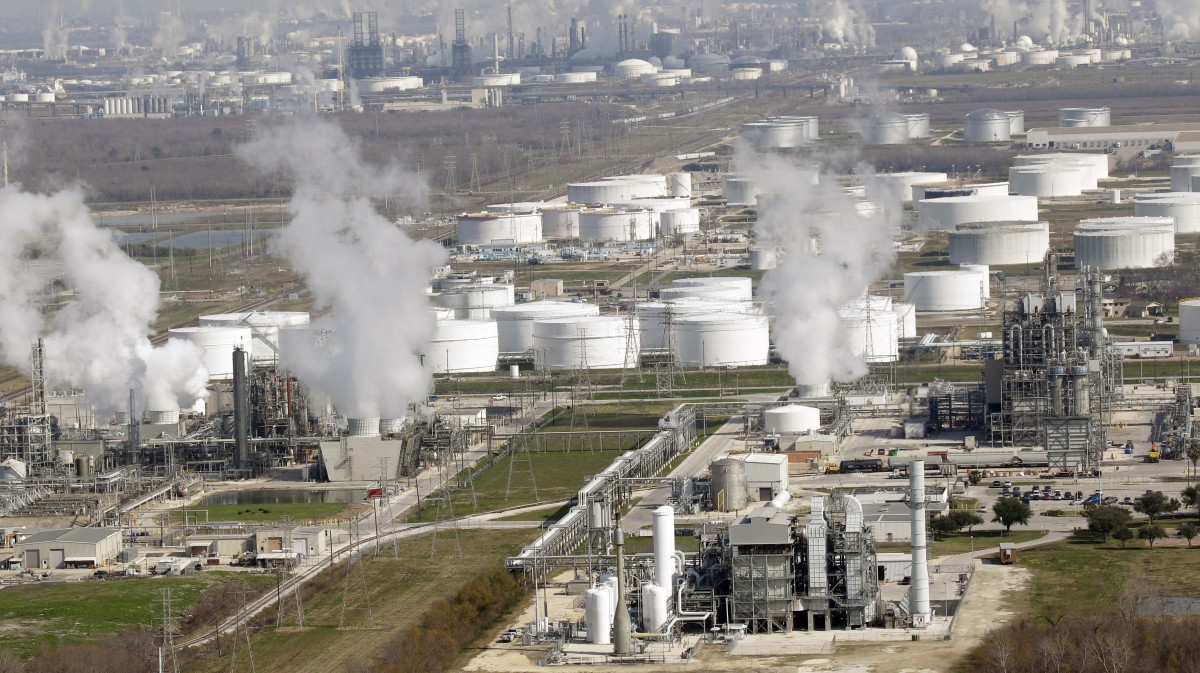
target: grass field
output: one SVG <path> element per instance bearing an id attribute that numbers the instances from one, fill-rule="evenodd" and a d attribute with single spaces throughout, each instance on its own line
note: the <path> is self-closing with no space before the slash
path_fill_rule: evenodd
<path id="1" fill-rule="evenodd" d="M 456 545 L 453 534 L 444 532 L 436 538 L 436 553 L 432 554 L 434 538 L 429 534 L 401 541 L 400 558 L 392 558 L 390 547 L 377 558 L 367 554 L 362 565 L 364 591 L 355 594 L 346 613 L 346 628 L 340 628 L 345 583 L 337 580 L 328 590 L 305 603 L 306 628 L 296 628 L 294 619 L 280 631 L 270 626 L 258 633 L 253 641 L 253 657 L 257 673 L 324 673 L 328 671 L 368 670 L 367 664 L 379 648 L 403 628 L 418 620 L 433 601 L 450 595 L 479 572 L 496 567 L 506 557 L 515 553 L 537 533 L 526 530 L 460 530 Z M 227 649 L 225 656 L 211 656 L 189 669 L 201 673 L 231 670 Z M 236 671 L 251 671 L 248 659 L 243 652 Z M 344 575 L 344 566 L 333 571 Z"/>
<path id="2" fill-rule="evenodd" d="M 569 509 L 570 505 L 563 505 L 561 506 L 553 506 L 531 510 L 517 514 L 510 515 L 497 518 L 501 521 L 537 521 L 552 522 L 557 520 L 563 516 Z"/>
<path id="3" fill-rule="evenodd" d="M 285 517 L 289 517 L 298 524 L 309 522 L 318 522 L 333 519 L 344 512 L 350 505 L 346 503 L 274 503 L 258 505 L 232 504 L 226 505 L 204 505 L 186 508 L 190 518 L 195 519 L 194 513 L 208 511 L 208 521 L 277 521 Z M 202 521 L 204 515 L 199 515 Z"/>
<path id="4" fill-rule="evenodd" d="M 40 648 L 67 642 L 87 641 L 135 627 L 150 626 L 156 615 L 161 615 L 161 589 L 171 588 L 173 609 L 181 614 L 208 590 L 225 580 L 237 579 L 256 584 L 274 583 L 274 577 L 215 571 L 206 571 L 198 574 L 184 577 L 161 577 L 79 582 L 26 584 L 0 590 L 0 631 L 3 635 L 0 651 L 26 658 L 35 654 Z"/>

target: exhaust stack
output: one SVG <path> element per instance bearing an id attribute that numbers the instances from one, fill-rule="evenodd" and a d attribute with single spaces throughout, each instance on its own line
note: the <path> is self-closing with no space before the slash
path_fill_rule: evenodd
<path id="1" fill-rule="evenodd" d="M 924 628 L 930 624 L 931 616 L 926 535 L 926 500 L 924 478 L 924 460 L 914 460 L 909 467 L 910 486 L 909 505 L 911 512 L 911 539 L 912 559 L 911 582 L 908 598 L 913 628 Z"/>

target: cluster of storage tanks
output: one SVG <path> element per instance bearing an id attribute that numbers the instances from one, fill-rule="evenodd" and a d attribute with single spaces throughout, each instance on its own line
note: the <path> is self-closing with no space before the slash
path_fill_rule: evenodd
<path id="1" fill-rule="evenodd" d="M 1097 189 L 1099 181 L 1109 178 L 1108 157 L 1104 154 L 1066 153 L 1049 153 L 1043 154 L 1017 156 L 1009 172 L 1009 184 L 1013 194 L 1046 198 L 1080 196 L 1082 192 Z"/>
<path id="2" fill-rule="evenodd" d="M 174 111 L 169 98 L 160 96 L 135 96 L 133 97 L 105 98 L 103 102 L 103 112 L 105 116 L 110 117 L 148 115 L 168 115 Z"/>
<path id="3" fill-rule="evenodd" d="M 699 232 L 700 212 L 691 205 L 692 184 L 689 172 L 665 175 L 641 175 L 617 176 L 594 182 L 568 184 L 568 204 L 527 203 L 490 205 L 485 212 L 458 215 L 456 231 L 458 242 L 463 245 L 487 245 L 499 243 L 523 245 L 549 240 L 578 240 L 587 243 L 645 241 Z"/>
<path id="4" fill-rule="evenodd" d="M 741 129 L 741 137 L 760 151 L 779 149 L 790 149 L 804 146 L 819 138 L 819 121 L 817 117 L 780 116 L 742 124 Z"/>
<path id="5" fill-rule="evenodd" d="M 929 115 L 924 113 L 910 114 L 903 114 L 891 112 L 881 112 L 873 115 L 866 120 L 863 126 L 862 133 L 864 143 L 871 145 L 901 145 L 906 144 L 911 140 L 929 137 L 930 133 Z"/>

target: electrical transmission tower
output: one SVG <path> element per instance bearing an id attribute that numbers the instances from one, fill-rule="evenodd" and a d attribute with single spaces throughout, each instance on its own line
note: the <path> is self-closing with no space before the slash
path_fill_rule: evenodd
<path id="1" fill-rule="evenodd" d="M 350 539 L 349 552 L 343 590 L 343 598 L 339 624 L 339 628 L 347 628 L 348 618 L 352 617 L 354 612 L 365 613 L 365 618 L 363 626 L 370 626 L 373 622 L 373 608 L 363 566 L 365 562 L 361 551 L 358 547 L 361 540 L 358 519 L 351 516 L 349 527 L 350 531 Z"/>
<path id="2" fill-rule="evenodd" d="M 281 590 L 286 568 L 280 568 L 276 570 L 277 590 L 277 628 L 282 627 L 290 612 L 294 611 L 296 616 L 296 625 L 301 628 L 305 627 L 305 618 L 299 582 L 293 582 L 290 589 Z M 291 517 L 285 515 L 281 520 L 281 524 L 286 530 L 283 542 L 284 551 L 291 552 L 295 549 L 291 528 Z"/>
<path id="3" fill-rule="evenodd" d="M 560 123 L 560 140 L 558 150 L 558 157 L 569 155 L 572 149 L 572 135 L 571 122 L 568 120 L 562 120 Z"/>
<path id="4" fill-rule="evenodd" d="M 456 173 L 456 156 L 451 154 L 444 157 L 444 190 L 447 195 L 452 195 L 457 192 Z"/>
<path id="5" fill-rule="evenodd" d="M 531 437 L 532 431 L 527 428 L 523 428 L 520 432 L 510 439 L 510 455 L 508 479 L 505 497 L 506 502 L 511 496 L 513 491 L 513 478 L 518 463 L 522 463 L 529 475 L 529 483 L 535 500 L 538 499 L 536 479 L 529 445 L 533 438 Z"/>
<path id="6" fill-rule="evenodd" d="M 178 626 L 175 622 L 172 605 L 171 588 L 162 588 L 160 592 L 160 630 L 158 635 L 160 642 L 158 649 L 159 671 L 164 672 L 178 673 L 179 669 L 174 641 L 175 634 L 178 630 Z"/>
<path id="7" fill-rule="evenodd" d="M 588 409 L 579 401 L 581 392 L 585 401 L 591 401 L 594 393 L 590 376 L 590 370 L 588 365 L 587 350 L 588 337 L 584 328 L 580 327 L 578 332 L 580 353 L 575 368 L 572 373 L 572 391 L 571 418 L 567 450 L 572 450 L 575 436 L 580 436 L 582 440 L 581 450 L 587 449 L 590 453 L 595 450 L 588 422 Z"/>
<path id="8" fill-rule="evenodd" d="M 230 673 L 237 673 L 238 669 L 237 665 L 239 652 L 244 641 L 245 653 L 251 673 L 256 671 L 252 648 L 250 630 L 248 626 L 248 619 L 243 619 L 247 603 L 249 589 L 243 584 L 238 588 L 239 606 L 236 615 L 231 650 Z"/>
<path id="9" fill-rule="evenodd" d="M 470 156 L 471 164 L 470 187 L 470 191 L 473 193 L 477 193 L 481 191 L 479 168 L 479 157 L 477 153 L 472 153 Z"/>
<path id="10" fill-rule="evenodd" d="M 677 356 L 677 346 L 674 328 L 674 311 L 668 305 L 664 310 L 664 329 L 661 360 L 655 363 L 656 394 L 660 397 L 669 397 L 673 395 L 674 384 L 677 377 L 681 382 L 686 383 L 685 375 Z"/>
<path id="11" fill-rule="evenodd" d="M 448 483 L 436 497 L 437 501 L 436 518 L 431 540 L 430 558 L 436 558 L 438 536 L 445 522 L 449 522 L 454 542 L 456 554 L 459 558 L 463 557 L 457 519 L 455 515 L 452 498 Z"/>

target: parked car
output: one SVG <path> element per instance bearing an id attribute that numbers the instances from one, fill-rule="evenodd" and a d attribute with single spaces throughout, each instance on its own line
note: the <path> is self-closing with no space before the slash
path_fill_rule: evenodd
<path id="1" fill-rule="evenodd" d="M 1132 496 L 1125 496 L 1123 499 L 1121 504 L 1128 506 L 1133 506 L 1134 502 Z"/>
<path id="2" fill-rule="evenodd" d="M 1002 488 L 1002 483 L 998 480 L 991 482 L 990 488 L 994 488 L 997 489 Z"/>

